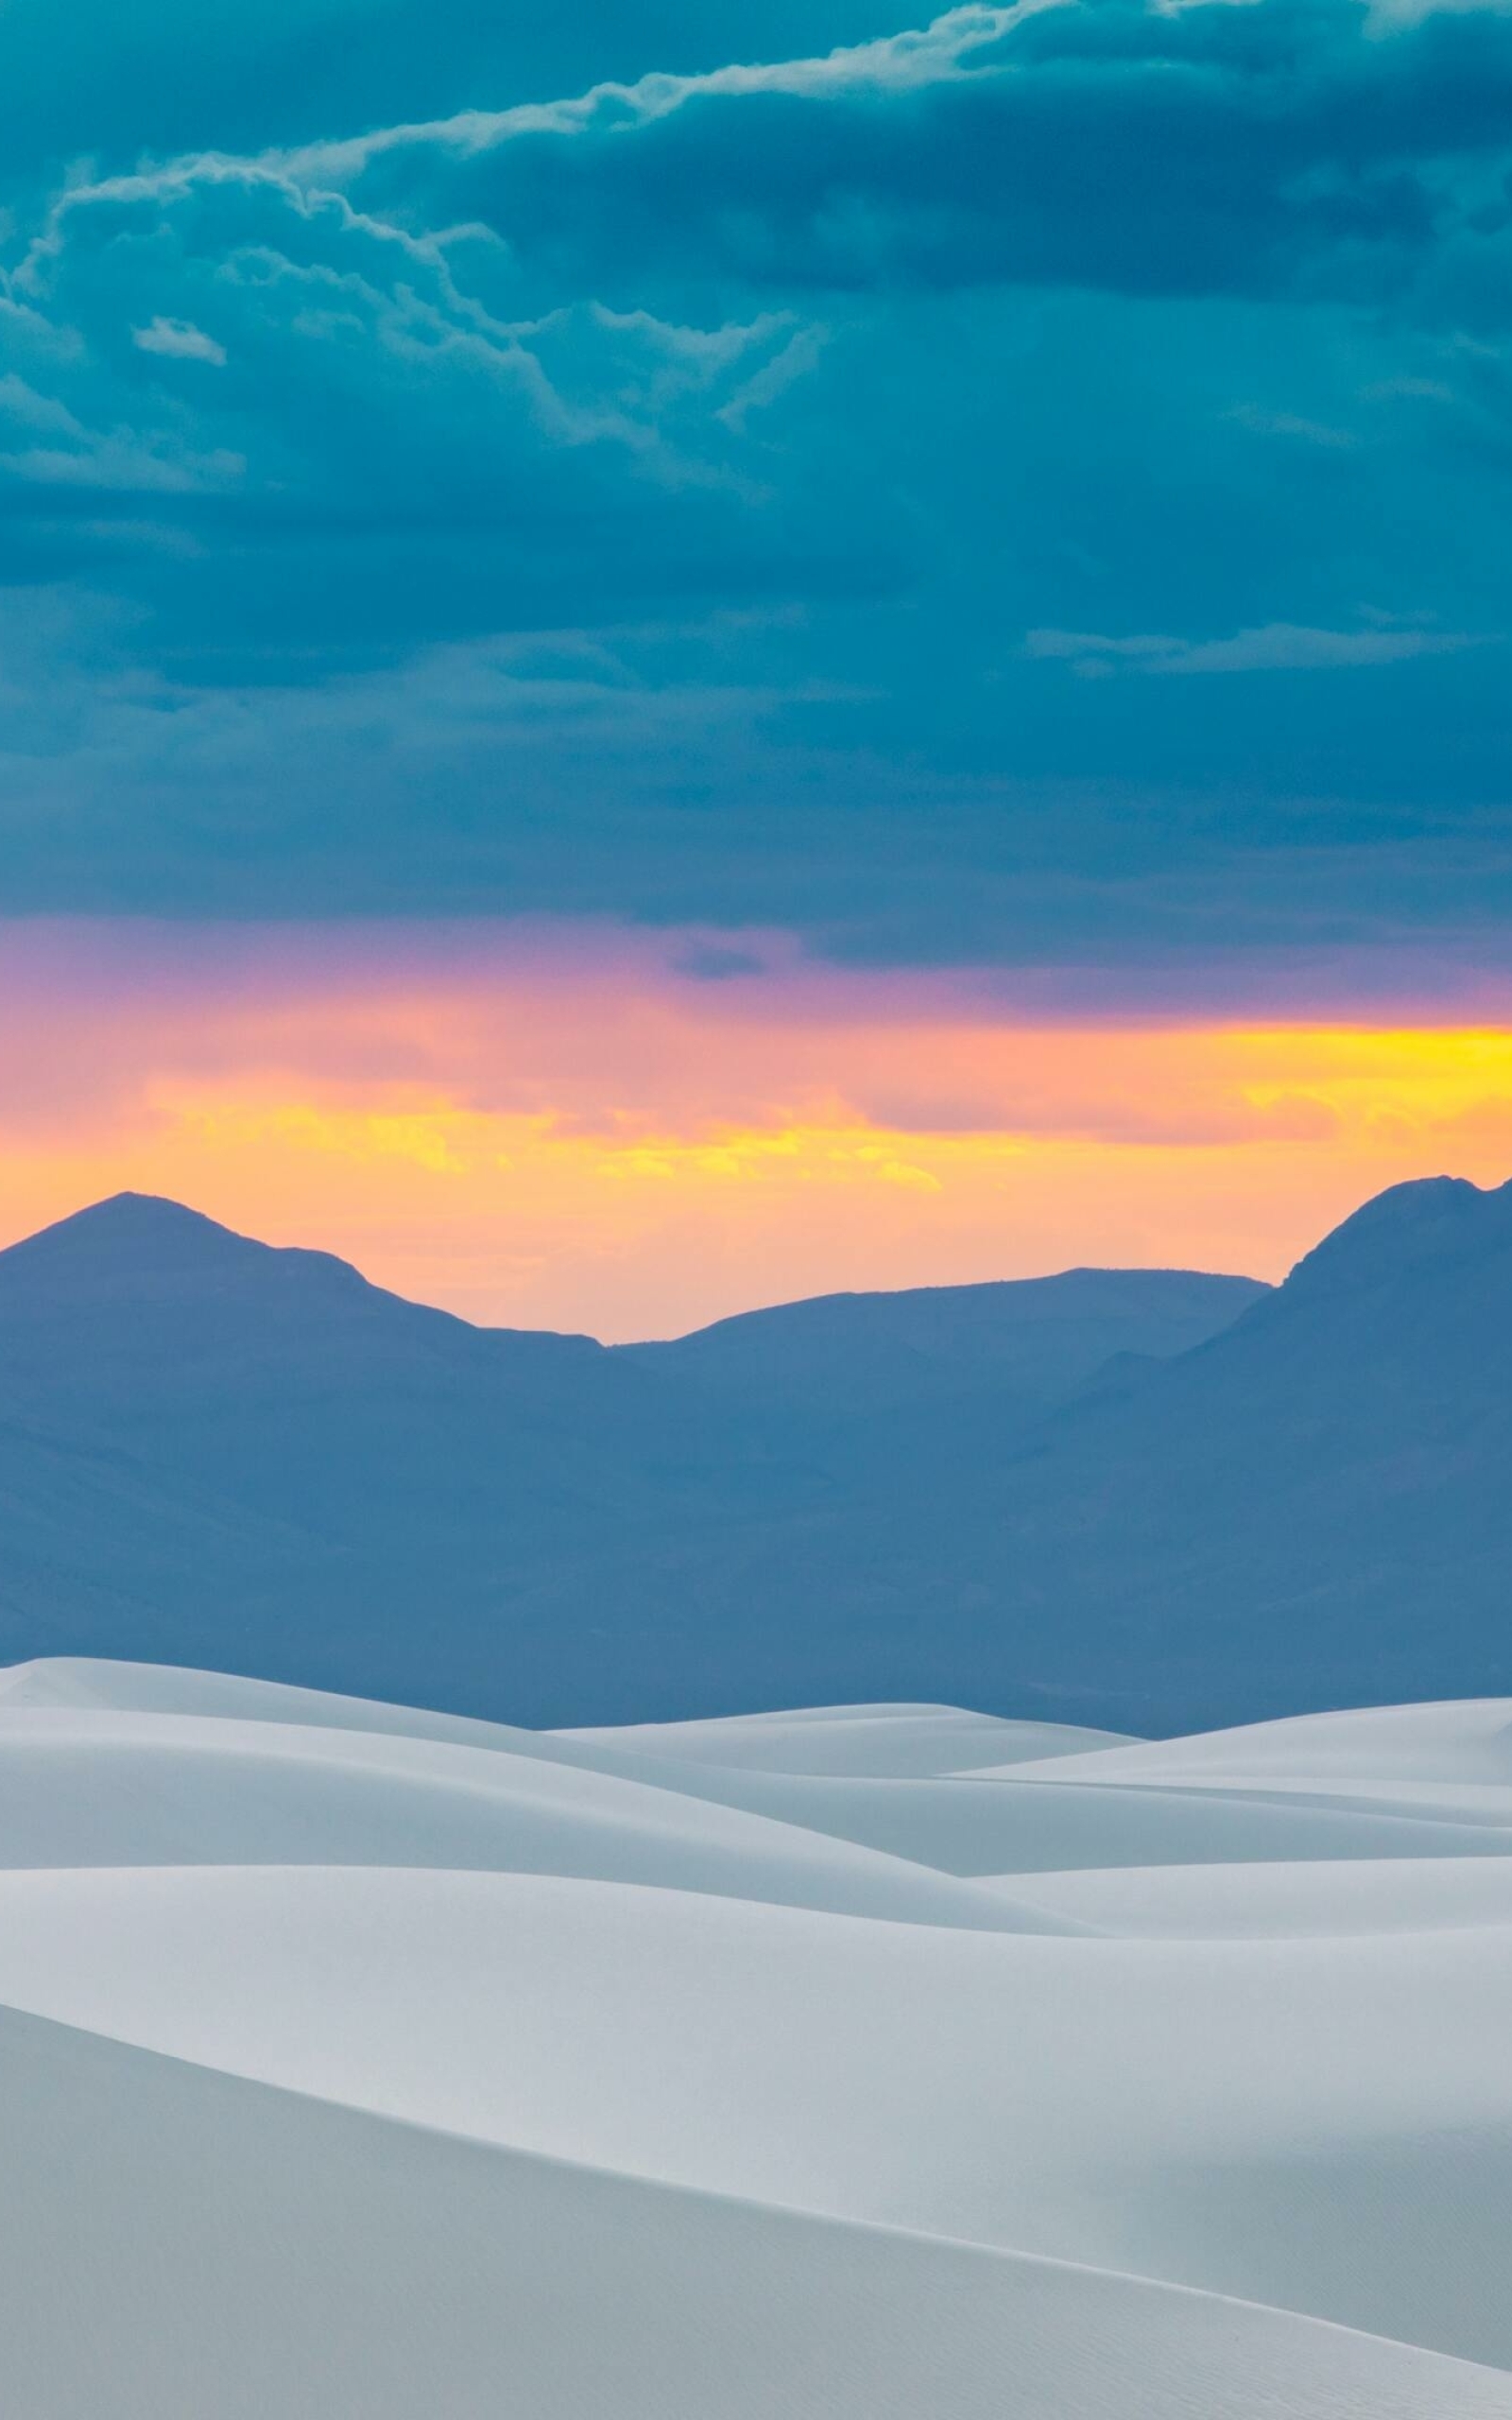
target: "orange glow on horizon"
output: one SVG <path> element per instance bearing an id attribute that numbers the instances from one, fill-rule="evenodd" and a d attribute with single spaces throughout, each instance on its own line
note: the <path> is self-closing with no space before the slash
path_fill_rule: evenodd
<path id="1" fill-rule="evenodd" d="M 1024 1018 L 994 998 L 988 979 L 815 969 L 790 960 L 748 982 L 699 982 L 679 973 L 672 943 L 613 935 L 475 939 L 324 928 L 279 935 L 0 927 L 0 1242 L 123 1187 L 167 1193 L 266 1240 L 333 1249 L 396 1290 L 496 1323 L 583 1328 L 610 1339 L 678 1332 L 730 1312 L 809 1293 L 1034 1274 L 1077 1263 L 1188 1265 L 1278 1276 L 1333 1222 L 1383 1185 L 1444 1169 L 1492 1184 L 1512 1173 L 1512 1027 L 1498 1022 Z"/>

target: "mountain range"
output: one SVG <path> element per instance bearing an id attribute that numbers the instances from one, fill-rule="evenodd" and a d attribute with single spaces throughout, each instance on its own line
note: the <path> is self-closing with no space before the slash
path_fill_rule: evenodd
<path id="1" fill-rule="evenodd" d="M 1162 1270 L 1074 1270 L 1042 1280 L 826 1298 L 741 1316 L 676 1341 L 605 1348 L 587 1338 L 482 1328 L 384 1292 L 326 1253 L 269 1249 L 171 1202 L 124 1194 L 0 1253 L 0 1659 L 77 1652 L 205 1665 L 529 1722 L 656 1720 L 803 1702 L 959 1699 L 993 1710 L 1149 1732 L 1354 1703 L 1512 1688 L 1512 1193 L 1443 1178 L 1394 1188 L 1348 1219 L 1273 1290 L 1246 1278 Z"/>

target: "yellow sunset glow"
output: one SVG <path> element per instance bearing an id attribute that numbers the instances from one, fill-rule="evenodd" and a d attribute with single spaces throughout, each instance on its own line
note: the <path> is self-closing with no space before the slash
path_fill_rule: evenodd
<path id="1" fill-rule="evenodd" d="M 818 1290 L 1010 1277 L 1084 1262 L 1203 1266 L 1278 1275 L 1335 1219 L 1383 1184 L 1446 1168 L 1494 1184 L 1512 1170 L 1512 1032 L 1495 1028 L 1162 1026 L 1142 1029 L 992 1025 L 974 1012 L 868 1015 L 867 999 L 844 1000 L 819 1020 L 679 999 L 573 1005 L 571 1067 L 541 1073 L 543 1008 L 511 1056 L 490 1038 L 522 1030 L 518 1001 L 330 1001 L 252 1019 L 226 1014 L 207 1070 L 203 1022 L 187 1044 L 175 1020 L 146 1038 L 145 1061 L 59 1130 L 47 1117 L 6 1119 L 6 1237 L 124 1186 L 171 1194 L 252 1234 L 339 1251 L 379 1282 L 490 1322 L 584 1328 L 608 1337 L 675 1332 L 739 1308 Z M 350 1047 L 380 1009 L 457 1077 L 373 1075 Z M 632 1073 L 622 1042 L 627 1025 L 643 1037 Z"/>

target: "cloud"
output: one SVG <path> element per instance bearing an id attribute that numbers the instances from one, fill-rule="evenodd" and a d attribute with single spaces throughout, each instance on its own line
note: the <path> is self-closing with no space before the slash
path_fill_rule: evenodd
<path id="1" fill-rule="evenodd" d="M 1209 8 L 1152 12 L 1111 0 L 1094 11 L 1065 5 L 953 10 L 916 31 L 788 61 L 595 86 L 575 98 L 414 122 L 281 156 L 283 172 L 361 195 L 375 207 L 418 185 L 454 213 L 495 228 L 526 277 L 547 263 L 622 282 L 715 273 L 761 287 L 855 289 L 1070 281 L 1130 292 L 1309 292 L 1411 302 L 1425 266 L 1451 246 L 1489 261 L 1499 249 L 1476 166 L 1503 151 L 1512 54 L 1505 26 L 1486 18 L 1442 18 L 1372 41 L 1353 12 L 1285 0 L 1256 13 Z"/>
<path id="2" fill-rule="evenodd" d="M 1417 657 L 1452 653 L 1482 642 L 1474 634 L 1407 629 L 1323 630 L 1277 622 L 1217 639 L 1196 641 L 1149 634 L 1117 637 L 1044 629 L 1026 633 L 1025 649 L 1031 657 L 1067 661 L 1079 675 L 1096 677 L 1122 664 L 1143 672 L 1163 675 L 1312 670 L 1394 665 Z"/>
<path id="3" fill-rule="evenodd" d="M 438 0 L 419 43 L 411 0 L 351 32 L 355 0 L 274 0 L 254 15 L 154 10 L 135 70 L 107 12 L 67 54 L 41 0 L 11 0 L 0 273 L 0 877 L 20 906 L 400 913 L 485 905 L 684 924 L 800 923 L 813 949 L 850 959 L 1121 950 L 1143 924 L 1174 951 L 1311 938 L 1369 886 L 1446 933 L 1480 908 L 1476 849 L 1507 805 L 1504 667 L 1482 635 L 1508 628 L 1503 539 L 1512 474 L 1512 24 L 1486 11 L 1386 26 L 1328 0 L 1166 9 L 1123 0 L 880 14 L 864 0 L 667 1 L 651 37 L 634 11 L 485 12 Z M 1293 682 L 1283 722 L 1261 682 L 1168 684 L 1132 675 L 1392 666 L 1413 659 L 1412 683 Z M 1073 716 L 1050 658 L 1082 674 Z M 62 122 L 90 166 L 57 166 Z"/>
<path id="4" fill-rule="evenodd" d="M 1234 407 L 1233 418 L 1255 434 L 1294 439 L 1315 445 L 1333 447 L 1351 445 L 1357 441 L 1351 432 L 1332 427 L 1294 412 L 1264 410 L 1252 405 L 1243 404 Z"/>
<path id="5" fill-rule="evenodd" d="M 1025 633 L 1025 652 L 1034 659 L 1067 660 L 1078 666 L 1089 659 L 1164 662 L 1168 657 L 1184 649 L 1185 641 L 1154 634 L 1136 634 L 1121 637 L 1039 628 Z"/>
<path id="6" fill-rule="evenodd" d="M 695 940 L 679 952 L 672 961 L 677 972 L 701 983 L 721 983 L 762 975 L 765 970 L 765 959 L 747 947 Z"/>
<path id="7" fill-rule="evenodd" d="M 703 325 L 572 298 L 528 317 L 500 315 L 457 278 L 447 247 L 251 164 L 219 161 L 70 188 L 16 272 L 12 288 L 30 313 L 28 383 L 68 414 L 64 441 L 10 459 L 28 483 L 96 489 L 98 549 L 114 527 L 170 659 L 217 635 L 223 664 L 275 653 L 294 672 L 317 650 L 402 645 L 470 631 L 615 620 L 670 596 L 762 595 L 774 559 L 822 552 L 824 531 L 796 524 L 751 473 L 737 424 L 763 398 L 762 372 L 789 355 L 772 393 L 802 373 L 790 313 L 727 316 Z M 32 527 L 66 567 L 77 523 L 39 507 Z M 219 366 L 215 390 L 143 373 L 166 358 Z M 178 549 L 139 543 L 145 497 L 152 527 L 189 541 Z M 181 306 L 172 317 L 141 308 L 168 290 Z M 160 496 L 171 485 L 184 499 L 169 513 Z"/>
<path id="8" fill-rule="evenodd" d="M 560 614 L 539 573 L 553 548 L 578 599 L 706 594 L 714 564 L 727 603 L 876 584 L 885 554 L 803 439 L 834 389 L 862 296 L 1031 287 L 1113 296 L 1328 297 L 1434 320 L 1451 303 L 1483 316 L 1505 237 L 1489 200 L 1512 100 L 1512 36 L 1496 20 L 1439 19 L 1371 40 L 1352 17 L 1300 0 L 1256 12 L 966 6 L 921 25 L 789 56 L 600 79 L 564 96 L 397 120 L 366 131 L 247 152 L 198 150 L 96 177 L 72 177 L 31 227 L 7 278 L 29 382 L 90 433 L 24 465 L 24 476 L 86 484 L 90 461 L 245 462 L 246 527 L 325 534 L 323 570 L 280 585 L 310 612 L 361 589 L 361 619 L 389 599 L 396 638 Z M 1251 393 L 1213 400 L 1238 427 L 1353 450 L 1358 435 L 1332 398 Z M 266 539 L 249 559 L 223 498 L 198 537 L 227 565 L 222 618 L 261 624 L 255 644 L 273 645 L 259 593 Z M 237 372 L 215 383 L 143 383 L 143 360 L 200 362 Z M 381 565 L 342 556 L 361 530 L 387 525 Z M 432 576 L 406 539 L 390 550 L 387 529 L 426 530 Z M 202 584 L 185 577 L 184 620 L 202 629 Z M 1378 388 L 1426 374 L 1416 361 L 1383 364 Z M 161 543 L 145 550 L 146 584 L 163 596 Z M 900 373 L 929 381 L 900 326 Z"/>
<path id="9" fill-rule="evenodd" d="M 188 321 L 156 316 L 146 326 L 132 328 L 132 341 L 140 351 L 166 357 L 200 361 L 224 368 L 227 358 L 225 348 L 213 337 Z"/>
<path id="10" fill-rule="evenodd" d="M 282 164 L 296 177 L 350 182 L 388 153 L 427 146 L 472 157 L 533 135 L 575 136 L 648 127 L 699 102 L 781 96 L 816 100 L 916 92 L 969 73 L 975 55 L 993 50 L 1033 17 L 1072 0 L 1015 0 L 1015 6 L 996 7 L 973 4 L 950 9 L 924 26 L 817 55 L 749 64 L 731 63 L 697 75 L 647 74 L 629 83 L 608 80 L 576 96 L 490 111 L 468 110 L 438 120 L 402 123 L 345 141 L 318 143 L 286 155 Z"/>

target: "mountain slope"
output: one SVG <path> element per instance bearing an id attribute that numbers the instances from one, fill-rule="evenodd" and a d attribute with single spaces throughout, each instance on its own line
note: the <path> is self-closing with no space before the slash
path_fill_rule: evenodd
<path id="1" fill-rule="evenodd" d="M 1164 1364 L 1130 1368 L 986 1456 L 981 1422 L 965 1421 L 907 1440 L 844 1498 L 727 1533 L 696 1572 L 704 1622 L 693 1634 L 670 1612 L 688 1582 L 680 1555 L 632 1572 L 570 1567 L 537 1576 L 535 1619 L 544 1622 L 590 1588 L 611 1624 L 659 1616 L 667 1650 L 701 1683 L 705 1703 L 760 1703 L 779 1666 L 795 1695 L 988 1698 L 994 1706 L 1141 1730 L 1206 1723 L 1369 1698 L 1501 1692 L 1512 1685 L 1512 1186 L 1487 1193 L 1449 1179 L 1393 1189 L 1342 1225 L 1289 1279 L 1203 1346 Z"/>
<path id="2" fill-rule="evenodd" d="M 230 1662 L 259 1674 L 544 1721 L 652 1720 L 803 1702 L 962 1701 L 1124 1730 L 1189 1727 L 1338 1703 L 1512 1690 L 1512 1195 L 1441 1178 L 1382 1195 L 1207 1340 L 1167 1360 L 1098 1355 L 1231 1301 L 1234 1287 L 1170 1272 L 1084 1273 L 982 1293 L 980 1338 L 957 1291 L 793 1306 L 666 1347 L 610 1352 L 585 1340 L 484 1331 L 388 1297 L 325 1255 L 270 1252 L 172 1206 L 123 1199 L 0 1255 L 0 1653 L 92 1652 Z M 1087 1305 L 1103 1296 L 1109 1323 L 1097 1337 Z"/>
<path id="3" fill-rule="evenodd" d="M 1207 1346 L 1144 1376 L 1125 1399 L 1091 1403 L 1046 1428 L 1033 1452 L 1015 1461 L 989 1512 L 1002 1566 L 1014 1565 L 1022 1594 L 1057 1588 L 1086 1648 L 1107 1644 L 1134 1687 L 1142 1662 L 1159 1658 L 1184 1721 L 1232 1710 L 1265 1712 L 1354 1696 L 1478 1695 L 1512 1676 L 1512 1185 L 1489 1193 L 1447 1178 L 1396 1188 L 1365 1206 L 1300 1263 L 1285 1285 Z M 1311 1675 L 1306 1696 L 1296 1694 L 1298 1669 Z"/>
<path id="4" fill-rule="evenodd" d="M 947 1341 L 920 1354 L 901 1331 L 941 1322 L 941 1304 L 922 1296 L 850 1298 L 829 1392 L 792 1383 L 782 1399 L 735 1369 L 718 1384 L 673 1347 L 613 1353 L 586 1339 L 483 1329 L 387 1294 L 329 1255 L 265 1247 L 172 1203 L 127 1194 L 86 1211 L 0 1254 L 0 1502 L 8 1520 L 0 1572 L 0 1652 L 90 1651 L 194 1660 L 210 1651 L 252 1672 L 540 1717 L 679 1714 L 730 1703 L 709 1578 L 738 1541 L 861 1503 L 902 1459 L 918 1475 L 943 1443 L 990 1469 L 1046 1403 L 1130 1342 L 1158 1351 L 1209 1331 L 1258 1290 L 1249 1283 L 1167 1272 L 1080 1272 L 1030 1286 L 946 1290 Z M 762 1610 L 749 1627 L 772 1651 L 763 1690 L 782 1695 L 783 1625 Z M 893 1357 L 889 1399 L 876 1410 L 871 1328 Z M 936 1416 L 958 1370 L 970 1371 L 970 1409 Z M 970 1300 L 980 1296 L 990 1350 L 970 1346 Z M 776 1312 L 777 1356 L 802 1380 L 782 1339 L 794 1314 Z"/>
<path id="5" fill-rule="evenodd" d="M 16 1420 L 69 1443 L 115 1446 L 177 1483 L 213 1492 L 248 1512 L 359 1548 L 375 1525 L 404 1517 L 492 1525 L 505 1513 L 526 1522 L 555 1497 L 639 1472 L 635 1443 L 653 1385 L 588 1339 L 484 1330 L 370 1287 L 352 1267 L 327 1254 L 267 1248 L 172 1203 L 129 1195 L 97 1205 L 0 1254 L 0 1398 Z"/>
<path id="6" fill-rule="evenodd" d="M 675 1341 L 615 1348 L 639 1365 L 772 1408 L 854 1417 L 989 1391 L 1025 1414 L 1042 1411 L 1085 1386 L 1115 1355 L 1169 1357 L 1206 1340 L 1269 1290 L 1256 1279 L 1186 1271 L 1079 1269 L 1040 1279 L 902 1290 L 892 1294 L 836 1294 L 731 1317 Z"/>

